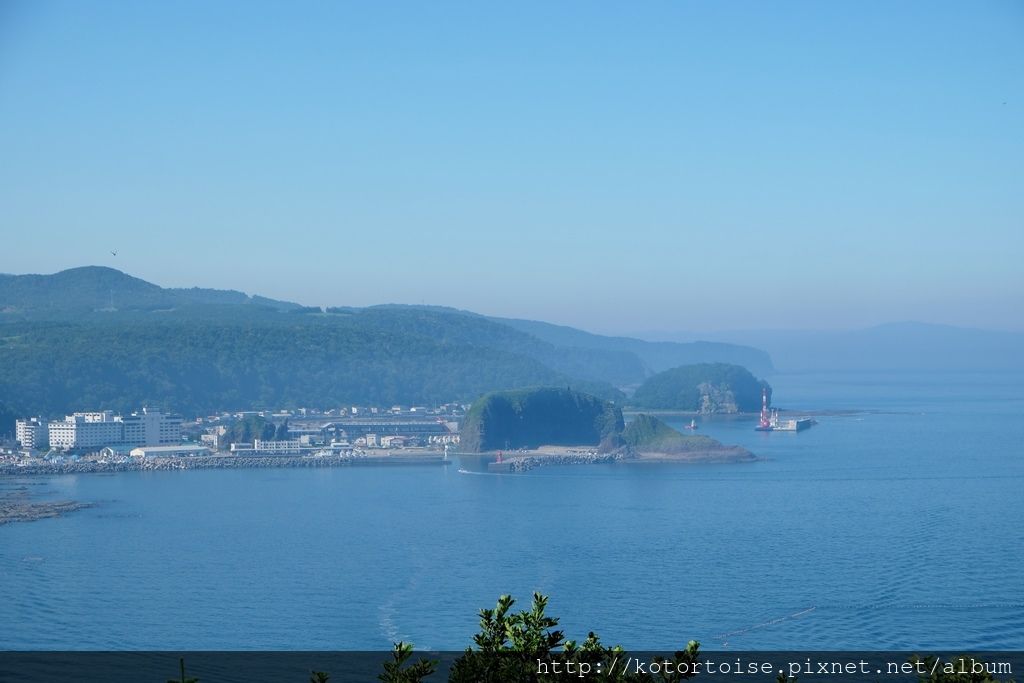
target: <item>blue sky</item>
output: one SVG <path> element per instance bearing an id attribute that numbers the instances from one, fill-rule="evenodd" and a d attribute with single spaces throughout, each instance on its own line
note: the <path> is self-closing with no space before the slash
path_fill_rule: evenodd
<path id="1" fill-rule="evenodd" d="M 158 3 L 3 1 L 0 11 L 0 272 L 49 272 L 84 264 L 110 265 L 163 285 L 233 288 L 314 305 L 362 305 L 389 302 L 445 304 L 492 314 L 543 319 L 603 331 L 854 327 L 908 319 L 1000 329 L 1024 330 L 1024 2 L 872 2 Z"/>

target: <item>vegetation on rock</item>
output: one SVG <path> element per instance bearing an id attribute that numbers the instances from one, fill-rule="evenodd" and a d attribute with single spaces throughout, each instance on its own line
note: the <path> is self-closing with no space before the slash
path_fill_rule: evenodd
<path id="1" fill-rule="evenodd" d="M 624 426 L 621 410 L 609 401 L 567 388 L 538 388 L 513 391 L 493 392 L 476 401 L 468 411 L 461 430 L 461 449 L 468 452 L 536 447 L 542 445 L 585 445 L 608 448 L 618 445 L 618 437 Z"/>
<path id="2" fill-rule="evenodd" d="M 702 363 L 683 366 L 664 371 L 647 379 L 635 392 L 631 400 L 634 405 L 645 408 L 692 411 L 708 414 L 721 413 L 754 412 L 761 408 L 762 390 L 767 390 L 769 403 L 771 399 L 771 388 L 764 380 L 759 380 L 743 367 L 722 363 Z"/>
<path id="3" fill-rule="evenodd" d="M 704 450 L 721 446 L 720 442 L 707 436 L 699 435 L 684 435 L 657 418 L 646 414 L 639 414 L 623 429 L 622 440 L 625 445 L 633 447 L 636 451 L 649 451 L 663 453 L 677 453 Z"/>
<path id="4" fill-rule="evenodd" d="M 222 443 L 245 443 L 252 444 L 256 439 L 265 440 L 272 440 L 276 438 L 287 438 L 286 422 L 281 425 L 286 431 L 279 437 L 274 424 L 260 415 L 247 415 L 242 419 L 234 422 L 227 427 L 222 439 Z"/>

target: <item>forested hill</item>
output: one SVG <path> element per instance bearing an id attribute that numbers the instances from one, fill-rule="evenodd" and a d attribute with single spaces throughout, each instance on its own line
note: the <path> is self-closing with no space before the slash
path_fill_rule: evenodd
<path id="1" fill-rule="evenodd" d="M 465 311 L 434 307 L 396 306 L 313 308 L 232 291 L 201 289 L 166 289 L 108 268 L 84 267 L 49 275 L 0 275 L 0 400 L 18 414 L 39 413 L 49 417 L 70 410 L 107 408 L 125 410 L 145 404 L 162 406 L 191 415 L 221 409 L 358 404 L 426 404 L 453 401 L 469 402 L 489 391 L 544 385 L 572 386 L 609 399 L 623 398 L 617 387 L 638 386 L 651 372 L 651 362 L 613 340 L 603 348 L 599 336 L 575 330 L 581 343 L 543 338 L 517 326 Z M 729 358 L 736 347 L 720 344 L 721 358 Z M 689 345 L 676 344 L 682 354 Z M 0 434 L 9 428 L 0 422 Z"/>
<path id="2" fill-rule="evenodd" d="M 759 380 L 745 368 L 723 363 L 686 365 L 668 370 L 651 377 L 640 386 L 631 398 L 633 405 L 646 408 L 692 411 L 704 413 L 721 413 L 754 412 L 761 408 L 763 390 L 767 393 L 767 399 L 771 401 L 771 388 L 764 380 Z"/>
<path id="3" fill-rule="evenodd" d="M 462 430 L 460 448 L 468 453 L 504 449 L 533 448 L 542 445 L 586 445 L 609 448 L 619 445 L 618 438 L 624 426 L 621 410 L 611 403 L 581 392 L 556 387 L 491 393 L 476 401 L 467 413 Z"/>
<path id="4" fill-rule="evenodd" d="M 493 389 L 545 385 L 573 385 L 610 398 L 622 397 L 610 384 L 583 381 L 558 372 L 527 356 L 485 346 L 437 340 L 421 334 L 391 332 L 358 325 L 304 320 L 300 317 L 289 324 L 190 324 L 181 322 L 100 324 L 92 323 L 23 323 L 0 326 L 0 394 L 23 414 L 58 415 L 71 410 L 104 409 L 129 410 L 146 404 L 198 416 L 219 410 L 307 406 L 328 407 L 349 404 L 437 404 L 453 401 L 470 401 Z"/>
<path id="5" fill-rule="evenodd" d="M 0 311 L 5 317 L 30 320 L 81 319 L 97 313 L 128 312 L 158 312 L 185 306 L 209 305 L 222 306 L 254 305 L 274 310 L 298 309 L 299 305 L 256 296 L 251 297 L 239 291 L 196 288 L 186 289 L 164 288 L 111 268 L 95 266 L 85 266 L 47 275 L 18 275 L 0 274 Z"/>

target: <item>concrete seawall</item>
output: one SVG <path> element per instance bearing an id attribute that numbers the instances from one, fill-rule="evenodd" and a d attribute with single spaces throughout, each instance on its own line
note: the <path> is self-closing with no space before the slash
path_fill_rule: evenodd
<path id="1" fill-rule="evenodd" d="M 755 462 L 758 458 L 744 448 L 737 446 L 721 446 L 703 450 L 668 453 L 657 452 L 637 451 L 631 448 L 625 448 L 609 453 L 583 452 L 561 453 L 544 453 L 515 455 L 505 458 L 501 463 L 495 462 L 488 463 L 487 468 L 488 472 L 501 473 L 524 472 L 541 466 L 602 464 L 617 463 L 642 465 L 673 464 L 734 463 Z"/>
<path id="2" fill-rule="evenodd" d="M 409 455 L 336 456 L 314 457 L 290 456 L 209 456 L 158 458 L 129 462 L 89 462 L 43 463 L 20 466 L 12 464 L 0 464 L 0 475 L 42 475 L 147 471 L 161 471 L 203 469 L 295 468 L 315 468 L 349 466 L 401 466 L 446 465 L 450 463 L 442 454 L 430 454 Z"/>

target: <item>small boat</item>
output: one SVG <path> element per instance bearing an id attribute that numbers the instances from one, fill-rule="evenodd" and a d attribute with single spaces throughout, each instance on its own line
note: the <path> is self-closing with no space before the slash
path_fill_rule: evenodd
<path id="1" fill-rule="evenodd" d="M 697 430 L 698 426 L 695 419 L 692 419 L 689 425 L 686 425 L 685 428 L 689 430 Z"/>

